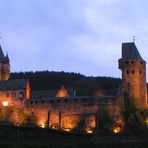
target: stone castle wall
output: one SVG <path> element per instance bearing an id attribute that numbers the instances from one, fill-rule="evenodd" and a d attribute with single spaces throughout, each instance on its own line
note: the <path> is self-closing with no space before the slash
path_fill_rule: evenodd
<path id="1" fill-rule="evenodd" d="M 101 110 L 102 106 L 103 106 L 107 107 L 109 114 L 118 122 L 117 120 L 119 120 L 123 108 L 120 106 L 123 106 L 123 97 L 119 98 L 109 98 L 105 100 L 103 98 L 102 100 L 90 98 L 88 99 L 62 99 L 56 99 L 50 100 L 50 103 L 44 102 L 43 104 L 43 100 L 41 100 L 37 103 L 36 101 L 27 103 L 25 109 L 30 115 L 33 114 L 37 117 L 37 125 L 41 126 L 45 125 L 52 128 L 60 128 L 58 127 L 65 129 L 72 129 L 77 128 L 83 121 L 83 126 L 86 128 L 90 128 L 94 129 L 97 125 L 96 120 L 97 122 L 97 116 L 101 114 Z"/>
<path id="2" fill-rule="evenodd" d="M 120 62 L 119 60 L 119 67 L 122 71 L 122 87 L 124 92 L 126 92 L 129 96 L 134 98 L 134 101 L 137 108 L 146 108 L 147 106 L 147 93 L 146 76 L 146 62 L 141 60 L 125 61 L 121 60 Z"/>

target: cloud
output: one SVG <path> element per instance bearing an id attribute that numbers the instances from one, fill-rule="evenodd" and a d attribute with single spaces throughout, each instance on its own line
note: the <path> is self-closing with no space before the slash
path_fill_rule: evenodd
<path id="1" fill-rule="evenodd" d="M 121 55 L 121 43 L 127 41 L 132 41 L 132 36 L 136 35 L 136 43 L 145 59 L 148 59 L 148 51 L 146 49 L 148 45 L 146 36 L 148 35 L 148 29 L 147 24 L 148 20 L 147 13 L 147 2 L 143 0 L 139 1 L 131 0 L 132 1 L 124 0 L 74 0 L 57 0 L 59 1 L 51 0 L 1 0 L 0 11 L 1 24 L 0 25 L 0 33 L 2 37 L 1 43 L 5 52 L 8 51 L 11 59 L 12 71 L 41 70 L 61 70 L 79 72 L 88 75 L 120 76 L 120 73 L 117 67 L 117 61 Z"/>

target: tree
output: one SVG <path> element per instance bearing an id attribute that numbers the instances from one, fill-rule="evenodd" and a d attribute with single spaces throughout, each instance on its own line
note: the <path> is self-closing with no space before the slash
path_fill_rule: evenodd
<path id="1" fill-rule="evenodd" d="M 31 125 L 36 125 L 37 121 L 37 118 L 33 112 L 31 116 L 28 116 L 28 120 L 27 123 Z"/>
<path id="2" fill-rule="evenodd" d="M 23 109 L 19 109 L 18 112 L 18 122 L 20 125 L 25 124 L 26 124 L 28 120 L 28 116 L 24 111 Z"/>
<path id="3" fill-rule="evenodd" d="M 141 132 L 144 131 L 145 127 L 146 129 L 146 125 L 145 121 L 148 116 L 148 112 L 147 110 L 143 110 L 136 108 L 136 104 L 135 106 L 136 102 L 135 101 L 136 99 L 132 97 L 126 96 L 125 97 L 125 110 L 124 108 L 125 122 L 124 131 L 129 134 L 136 134 Z"/>
<path id="4" fill-rule="evenodd" d="M 113 119 L 110 114 L 107 106 L 105 106 L 107 105 L 102 103 L 100 106 L 99 113 L 99 122 L 98 120 L 99 124 L 99 131 L 103 134 L 107 134 L 111 132 L 111 128 L 113 124 Z"/>
<path id="5" fill-rule="evenodd" d="M 4 110 L 3 120 L 6 122 L 11 122 L 11 118 L 13 111 L 13 109 L 12 108 L 8 106 L 9 107 L 5 107 Z"/>

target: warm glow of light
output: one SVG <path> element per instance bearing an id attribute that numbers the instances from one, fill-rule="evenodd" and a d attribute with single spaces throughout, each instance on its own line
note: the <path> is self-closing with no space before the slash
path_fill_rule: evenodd
<path id="1" fill-rule="evenodd" d="M 121 127 L 114 127 L 113 130 L 114 133 L 116 134 L 121 132 Z"/>
<path id="2" fill-rule="evenodd" d="M 16 126 L 19 127 L 21 125 L 18 123 L 16 123 Z"/>
<path id="3" fill-rule="evenodd" d="M 88 128 L 85 130 L 87 134 L 92 134 L 93 132 L 94 131 L 90 128 Z"/>
<path id="4" fill-rule="evenodd" d="M 56 96 L 57 97 L 65 97 L 69 96 L 68 92 L 64 87 L 63 85 L 59 90 Z"/>
<path id="5" fill-rule="evenodd" d="M 65 132 L 70 132 L 72 130 L 69 128 L 63 129 Z"/>
<path id="6" fill-rule="evenodd" d="M 40 124 L 41 129 L 42 128 L 45 128 L 45 126 L 46 128 L 45 123 L 44 123 Z"/>
<path id="7" fill-rule="evenodd" d="M 31 91 L 29 81 L 27 84 L 26 91 L 26 99 L 30 99 L 30 89 Z"/>
<path id="8" fill-rule="evenodd" d="M 57 131 L 58 127 L 57 125 L 53 125 L 52 124 L 51 129 L 56 129 Z"/>
<path id="9" fill-rule="evenodd" d="M 8 102 L 7 101 L 3 101 L 2 104 L 4 107 L 8 106 Z"/>
<path id="10" fill-rule="evenodd" d="M 147 128 L 148 126 L 148 118 L 147 117 L 145 121 Z"/>

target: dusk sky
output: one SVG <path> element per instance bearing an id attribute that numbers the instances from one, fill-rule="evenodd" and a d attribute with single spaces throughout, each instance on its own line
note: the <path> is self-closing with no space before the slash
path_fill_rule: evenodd
<path id="1" fill-rule="evenodd" d="M 8 52 L 11 62 L 11 72 L 28 71 L 40 71 L 44 70 L 55 71 L 78 72 L 88 76 L 103 76 L 120 77 L 121 73 L 118 67 L 118 60 L 121 56 L 121 46 L 122 42 L 130 42 L 133 40 L 133 36 L 136 36 L 135 43 L 143 58 L 148 62 L 148 1 L 144 0 L 0 0 L 0 34 L 1 38 L 0 43 L 5 54 Z"/>

